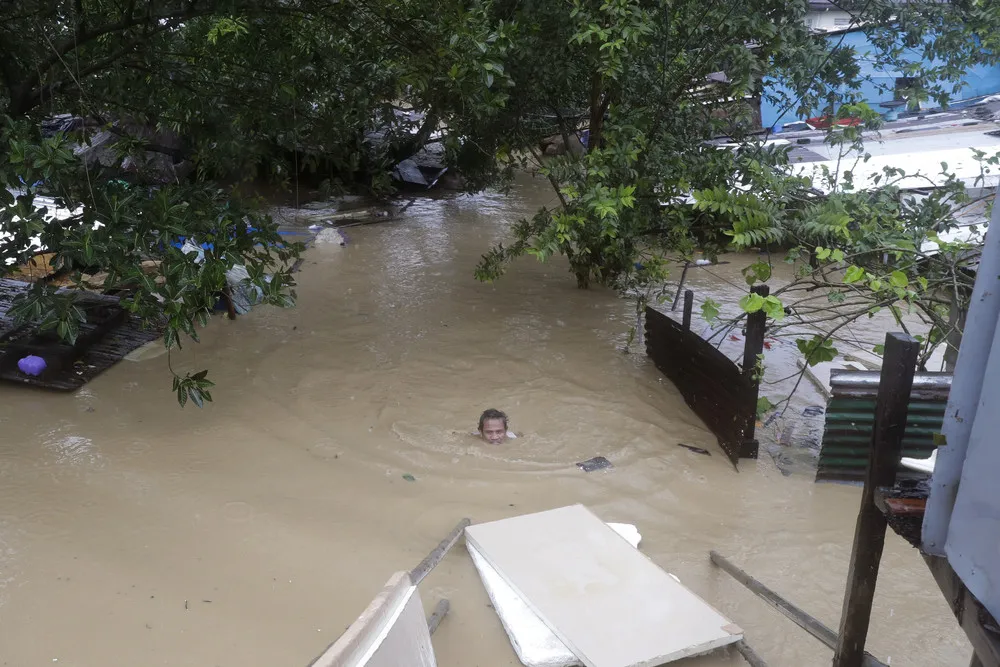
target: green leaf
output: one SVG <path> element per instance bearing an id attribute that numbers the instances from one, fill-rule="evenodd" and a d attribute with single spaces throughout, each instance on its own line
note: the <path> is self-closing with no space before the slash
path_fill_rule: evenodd
<path id="1" fill-rule="evenodd" d="M 942 433 L 933 433 L 932 436 L 933 444 L 937 447 L 947 446 L 947 440 L 946 436 Z"/>
<path id="2" fill-rule="evenodd" d="M 768 412 L 774 409 L 774 404 L 766 397 L 762 396 L 757 399 L 756 416 L 759 418 Z"/>
<path id="3" fill-rule="evenodd" d="M 772 272 L 770 264 L 763 261 L 756 261 L 742 270 L 745 279 L 748 285 L 752 285 L 758 281 L 765 282 L 770 279 Z"/>
<path id="4" fill-rule="evenodd" d="M 720 305 L 712 299 L 708 298 L 702 304 L 701 310 L 703 318 L 712 326 L 718 318 L 720 311 Z"/>
<path id="5" fill-rule="evenodd" d="M 838 351 L 834 348 L 830 339 L 825 339 L 819 335 L 815 335 L 810 339 L 797 339 L 796 342 L 797 347 L 804 357 L 808 365 L 813 366 L 824 362 L 831 361 L 836 358 Z"/>
<path id="6" fill-rule="evenodd" d="M 817 247 L 815 253 L 819 260 L 827 260 L 832 255 L 832 250 L 828 248 L 822 247 Z"/>
<path id="7" fill-rule="evenodd" d="M 865 270 L 861 267 L 854 265 L 850 265 L 846 271 L 843 282 L 847 284 L 853 284 L 858 282 L 864 278 L 865 274 Z"/>
<path id="8" fill-rule="evenodd" d="M 762 309 L 765 303 L 765 299 L 761 295 L 754 293 L 750 293 L 741 298 L 739 305 L 744 312 L 753 313 Z"/>
<path id="9" fill-rule="evenodd" d="M 900 288 L 905 287 L 910 283 L 905 273 L 899 270 L 894 270 L 890 275 L 890 282 L 893 287 Z"/>
<path id="10" fill-rule="evenodd" d="M 769 295 L 764 300 L 762 308 L 768 316 L 776 321 L 784 320 L 785 314 L 784 304 L 777 297 Z"/>
<path id="11" fill-rule="evenodd" d="M 402 478 L 407 481 L 412 482 L 416 481 L 416 478 L 411 474 L 407 473 L 407 474 L 402 475 Z"/>
<path id="12" fill-rule="evenodd" d="M 195 405 L 199 408 L 204 408 L 204 403 L 201 392 L 198 388 L 194 387 L 190 387 L 188 391 L 190 398 Z"/>

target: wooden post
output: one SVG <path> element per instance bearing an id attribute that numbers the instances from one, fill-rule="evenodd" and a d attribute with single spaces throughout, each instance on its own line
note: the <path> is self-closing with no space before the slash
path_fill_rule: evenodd
<path id="1" fill-rule="evenodd" d="M 693 299 L 694 294 L 692 290 L 686 290 L 684 294 L 683 327 L 686 331 L 690 331 L 691 319 L 692 321 Z"/>
<path id="2" fill-rule="evenodd" d="M 883 549 L 887 524 L 885 517 L 875 504 L 875 492 L 880 487 L 892 486 L 895 482 L 906 425 L 909 399 L 920 345 L 913 337 L 899 333 L 891 333 L 886 336 L 885 351 L 881 373 L 869 459 L 855 534 L 840 625 L 839 636 L 832 667 L 857 667 L 862 664 L 879 567 Z"/>
<path id="3" fill-rule="evenodd" d="M 758 458 L 758 442 L 755 438 L 755 430 L 758 396 L 759 398 L 759 379 L 755 381 L 752 379 L 756 372 L 758 355 L 763 354 L 763 346 L 766 330 L 766 313 L 762 310 L 748 315 L 747 319 L 742 369 L 744 377 L 751 382 L 752 388 L 745 397 L 744 412 L 744 438 L 741 445 L 740 458 Z M 758 285 L 751 288 L 751 292 L 766 298 L 769 294 L 769 287 L 765 285 Z"/>
<path id="4" fill-rule="evenodd" d="M 673 301 L 671 308 L 672 311 L 676 310 L 680 295 L 684 285 L 686 279 L 686 275 L 690 266 L 690 262 L 685 262 L 685 263 Z"/>

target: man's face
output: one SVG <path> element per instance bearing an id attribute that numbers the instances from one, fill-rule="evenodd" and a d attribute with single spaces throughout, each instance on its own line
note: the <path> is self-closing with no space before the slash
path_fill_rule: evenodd
<path id="1" fill-rule="evenodd" d="M 485 419 L 481 430 L 482 438 L 491 444 L 502 444 L 506 438 L 506 428 L 502 419 Z"/>

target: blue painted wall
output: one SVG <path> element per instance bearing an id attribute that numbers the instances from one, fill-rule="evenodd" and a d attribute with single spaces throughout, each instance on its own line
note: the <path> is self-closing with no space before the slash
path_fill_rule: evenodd
<path id="1" fill-rule="evenodd" d="M 860 31 L 827 35 L 826 39 L 831 48 L 839 43 L 844 47 L 853 47 L 860 57 L 862 77 L 871 78 L 860 86 L 860 92 L 863 99 L 877 111 L 883 111 L 877 103 L 892 101 L 895 81 L 902 73 L 877 69 L 866 55 L 874 50 L 864 33 Z M 764 79 L 765 93 L 781 92 L 788 96 L 788 102 L 772 102 L 763 98 L 761 104 L 761 119 L 763 127 L 780 129 L 783 124 L 801 120 L 796 111 L 798 104 L 791 105 L 798 98 L 776 80 Z M 959 93 L 951 95 L 953 101 L 1000 93 L 1000 66 L 977 66 L 966 73 L 963 87 Z M 907 52 L 907 58 L 915 62 L 923 60 L 918 50 L 912 49 Z M 808 117 L 818 116 L 822 111 L 817 108 Z M 941 63 L 932 61 L 931 66 Z M 879 89 L 883 85 L 887 90 Z"/>

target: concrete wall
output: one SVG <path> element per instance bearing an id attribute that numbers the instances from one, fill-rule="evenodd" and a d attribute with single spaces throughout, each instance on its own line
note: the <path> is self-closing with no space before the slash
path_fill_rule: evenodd
<path id="1" fill-rule="evenodd" d="M 841 48 L 853 48 L 861 59 L 861 75 L 865 79 L 859 90 L 862 99 L 878 111 L 884 111 L 877 104 L 894 100 L 895 79 L 904 76 L 900 72 L 881 69 L 873 61 L 874 48 L 862 31 L 832 34 L 825 37 L 831 49 L 839 44 Z M 779 81 L 772 79 L 764 79 L 764 95 L 761 102 L 761 120 L 763 128 L 780 128 L 784 124 L 819 115 L 825 110 L 815 109 L 803 118 L 797 114 L 797 96 Z M 980 66 L 972 68 L 966 73 L 961 90 L 952 95 L 953 101 L 1000 93 L 1000 65 L 988 67 Z M 914 62 L 924 62 L 919 49 L 908 49 L 906 57 Z M 767 99 L 768 94 L 777 94 L 785 99 L 771 102 Z M 940 61 L 933 61 L 926 64 L 933 66 L 940 65 Z M 817 12 L 825 15 L 833 12 Z"/>

